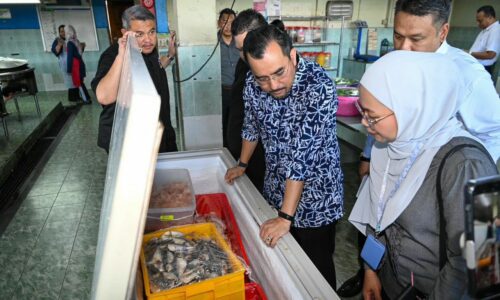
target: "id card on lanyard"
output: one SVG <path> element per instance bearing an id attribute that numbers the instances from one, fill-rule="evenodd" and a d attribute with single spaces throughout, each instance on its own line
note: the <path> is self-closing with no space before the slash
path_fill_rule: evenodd
<path id="1" fill-rule="evenodd" d="M 388 202 L 394 195 L 397 191 L 413 165 L 423 145 L 420 143 L 413 150 L 409 159 L 389 195 L 385 201 L 383 199 L 387 185 L 387 179 L 390 163 L 390 159 L 387 161 L 378 202 L 377 213 L 377 224 L 375 230 L 376 235 L 381 234 L 381 226 L 382 218 Z M 373 235 L 368 235 L 365 243 L 361 252 L 361 256 L 366 263 L 374 270 L 378 269 L 385 253 L 386 247 Z"/>

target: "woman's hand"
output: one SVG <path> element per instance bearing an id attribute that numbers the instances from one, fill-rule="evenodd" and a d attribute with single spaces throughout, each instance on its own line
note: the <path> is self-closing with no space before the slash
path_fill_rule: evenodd
<path id="1" fill-rule="evenodd" d="M 364 281 L 363 288 L 363 298 L 365 299 L 372 300 L 370 299 L 378 300 L 382 300 L 381 293 L 381 284 L 377 274 L 372 270 L 370 269 L 365 269 Z"/>

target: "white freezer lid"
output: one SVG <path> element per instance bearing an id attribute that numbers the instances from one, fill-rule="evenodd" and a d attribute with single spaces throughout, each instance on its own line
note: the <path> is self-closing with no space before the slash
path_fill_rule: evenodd
<path id="1" fill-rule="evenodd" d="M 237 164 L 227 149 L 215 149 L 172 153 L 163 153 L 158 156 L 157 169 L 184 168 L 189 170 L 194 189 L 196 194 L 225 193 L 230 203 L 239 227 L 245 248 L 250 260 L 252 272 L 251 276 L 263 287 L 269 299 L 339 299 L 336 294 L 305 253 L 292 236 L 288 234 L 279 241 L 277 247 L 273 249 L 266 246 L 259 237 L 259 227 L 266 220 L 276 217 L 277 213 L 267 202 L 253 185 L 246 175 L 237 179 L 233 185 L 229 185 L 224 182 L 224 174 L 228 168 Z"/>
<path id="2" fill-rule="evenodd" d="M 162 127 L 158 121 L 160 106 L 160 100 L 145 64 L 134 37 L 129 36 L 123 64 L 115 112 L 102 206 L 91 297 L 91 299 L 129 299 L 134 297 L 134 285 L 138 261 L 149 200 Z"/>

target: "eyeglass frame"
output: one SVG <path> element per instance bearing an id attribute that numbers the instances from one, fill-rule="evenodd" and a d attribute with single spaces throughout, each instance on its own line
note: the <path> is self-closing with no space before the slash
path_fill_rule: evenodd
<path id="1" fill-rule="evenodd" d="M 275 73 L 268 76 L 266 76 L 258 77 L 254 75 L 255 81 L 259 84 L 263 84 L 267 85 L 268 84 L 272 81 L 276 81 L 284 77 L 288 72 L 290 65 L 289 63 L 288 66 L 284 67 L 282 73 L 280 74 L 275 74 L 280 71 L 278 71 Z"/>
<path id="2" fill-rule="evenodd" d="M 373 119 L 367 116 L 366 112 L 364 110 L 359 104 L 359 100 L 356 100 L 354 103 L 356 108 L 363 118 L 364 118 L 367 123 L 369 127 L 373 129 L 376 124 L 385 119 L 393 115 L 394 115 L 394 111 L 389 114 L 375 119 Z"/>
<path id="3" fill-rule="evenodd" d="M 142 39 L 146 37 L 147 36 L 149 37 L 153 36 L 153 37 L 157 35 L 157 31 L 156 29 L 152 29 L 148 32 L 134 32 L 136 39 Z"/>

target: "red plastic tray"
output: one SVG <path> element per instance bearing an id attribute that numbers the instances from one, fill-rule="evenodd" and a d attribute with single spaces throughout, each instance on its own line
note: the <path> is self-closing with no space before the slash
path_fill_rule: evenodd
<path id="1" fill-rule="evenodd" d="M 267 300 L 267 298 L 261 286 L 258 284 L 254 282 L 248 282 L 250 283 L 245 283 L 245 300 Z"/>
<path id="2" fill-rule="evenodd" d="M 250 263 L 243 245 L 239 229 L 237 223 L 226 195 L 222 193 L 218 193 L 216 194 L 208 194 L 196 195 L 196 210 L 198 215 L 215 215 L 223 221 L 226 227 L 226 234 L 231 244 L 232 249 L 236 254 L 244 259 L 246 263 L 250 266 Z M 249 282 L 249 278 L 245 275 L 245 300 L 267 300 L 265 293 L 260 285 L 254 282 Z"/>
<path id="3" fill-rule="evenodd" d="M 218 193 L 216 194 L 208 194 L 196 195 L 196 210 L 199 215 L 214 215 L 222 220 L 226 226 L 226 231 L 225 233 L 231 244 L 232 249 L 235 254 L 241 257 L 245 260 L 246 264 L 250 266 L 250 262 L 243 245 L 239 229 L 237 223 L 226 195 L 222 193 Z"/>

